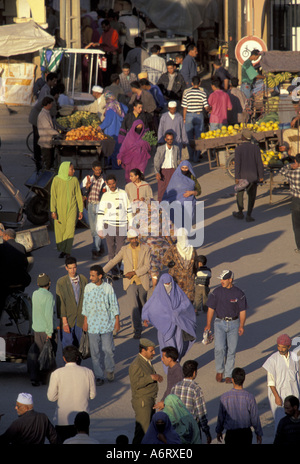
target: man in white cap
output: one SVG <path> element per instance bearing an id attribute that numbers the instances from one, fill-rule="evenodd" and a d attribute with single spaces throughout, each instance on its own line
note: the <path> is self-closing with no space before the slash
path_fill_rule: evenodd
<path id="1" fill-rule="evenodd" d="M 138 235 L 136 231 L 131 228 L 128 232 L 127 236 L 129 244 L 122 247 L 118 254 L 110 261 L 105 265 L 103 269 L 105 273 L 109 272 L 115 265 L 122 261 L 124 265 L 124 274 L 123 287 L 127 294 L 128 300 L 128 305 L 132 310 L 132 322 L 134 330 L 134 338 L 138 339 L 141 338 L 142 327 L 141 314 L 142 309 L 147 299 L 147 293 L 149 289 L 150 249 L 147 245 L 140 243 Z"/>
<path id="2" fill-rule="evenodd" d="M 183 117 L 178 109 L 178 103 L 174 100 L 168 102 L 168 111 L 162 114 L 160 120 L 158 130 L 158 144 L 164 143 L 165 134 L 169 131 L 173 133 L 174 138 L 174 142 L 179 148 L 181 157 L 182 148 L 186 147 L 189 143 L 189 142 L 184 122 Z"/>
<path id="3" fill-rule="evenodd" d="M 210 331 L 213 317 L 215 314 L 214 329 L 215 352 L 216 376 L 217 382 L 222 382 L 224 375 L 226 383 L 232 383 L 232 372 L 234 367 L 236 350 L 239 336 L 243 335 L 244 331 L 244 326 L 246 318 L 247 302 L 244 292 L 233 284 L 234 275 L 231 270 L 224 270 L 220 275 L 221 285 L 217 287 L 209 294 L 207 302 L 208 311 L 207 312 L 207 324 L 203 331 Z"/>
<path id="4" fill-rule="evenodd" d="M 98 114 L 98 116 L 101 122 L 104 120 L 104 114 L 106 106 L 106 101 L 104 96 L 103 89 L 101 86 L 94 85 L 92 88 L 92 94 L 95 100 L 92 103 L 84 105 L 76 106 L 75 109 L 77 111 L 86 111 L 92 113 Z"/>
<path id="5" fill-rule="evenodd" d="M 45 443 L 45 439 L 47 438 L 50 444 L 58 444 L 60 443 L 55 429 L 46 415 L 35 411 L 33 405 L 33 399 L 31 394 L 27 393 L 20 393 L 17 398 L 15 408 L 19 417 L 16 419 L 0 437 L 0 445 L 6 445 L 10 444 L 15 445 L 32 445 L 34 444 L 41 445 Z"/>
<path id="6" fill-rule="evenodd" d="M 161 202 L 165 191 L 169 183 L 171 178 L 179 164 L 181 160 L 180 154 L 180 150 L 178 146 L 174 144 L 174 136 L 172 131 L 166 131 L 164 138 L 165 143 L 158 146 L 154 158 L 154 170 L 158 184 L 158 201 Z"/>

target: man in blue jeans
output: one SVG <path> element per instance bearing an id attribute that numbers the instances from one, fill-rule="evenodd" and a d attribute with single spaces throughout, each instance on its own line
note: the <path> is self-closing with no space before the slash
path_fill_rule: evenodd
<path id="1" fill-rule="evenodd" d="M 217 382 L 222 382 L 224 375 L 226 383 L 232 383 L 232 372 L 234 367 L 236 350 L 239 336 L 243 335 L 244 331 L 244 326 L 246 318 L 247 302 L 244 292 L 233 284 L 234 275 L 232 271 L 228 270 L 224 270 L 219 277 L 221 284 L 209 294 L 207 302 L 208 309 L 207 314 L 207 324 L 204 330 L 210 331 L 213 317 L 215 314 L 214 329 L 215 353 L 216 372 L 217 370 L 216 378 Z"/>
<path id="2" fill-rule="evenodd" d="M 101 265 L 95 265 L 90 268 L 90 283 L 86 285 L 84 292 L 82 315 L 84 316 L 83 331 L 88 333 L 90 346 L 91 358 L 97 386 L 104 384 L 104 374 L 102 364 L 104 365 L 108 382 L 114 381 L 114 369 L 115 365 L 114 358 L 114 347 L 113 332 L 117 333 L 120 329 L 119 316 L 120 312 L 117 298 L 112 286 L 102 280 L 104 273 Z M 104 363 L 102 363 L 100 351 L 100 343 L 102 346 L 102 350 L 104 354 Z"/>
<path id="3" fill-rule="evenodd" d="M 194 141 L 199 138 L 204 129 L 204 110 L 209 111 L 210 107 L 208 103 L 206 93 L 200 89 L 200 79 L 197 75 L 192 78 L 192 87 L 184 92 L 182 101 L 183 115 L 187 136 L 190 144 L 189 149 L 190 161 L 198 162 L 199 154 L 193 147 Z"/>
<path id="4" fill-rule="evenodd" d="M 96 225 L 97 223 L 99 202 L 100 202 L 102 195 L 107 188 L 102 173 L 102 169 L 101 162 L 97 160 L 93 162 L 92 167 L 93 175 L 87 175 L 83 180 L 81 186 L 81 190 L 82 194 L 86 201 L 86 205 L 88 216 L 88 220 L 93 241 L 92 250 L 92 259 L 97 260 L 103 254 L 104 250 L 103 244 L 101 242 L 101 238 L 99 237 Z"/>

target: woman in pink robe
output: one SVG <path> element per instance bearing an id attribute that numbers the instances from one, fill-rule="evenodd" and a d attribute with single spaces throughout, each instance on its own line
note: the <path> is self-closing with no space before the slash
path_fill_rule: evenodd
<path id="1" fill-rule="evenodd" d="M 141 120 L 137 119 L 133 124 L 131 128 L 127 134 L 121 146 L 117 159 L 118 165 L 121 165 L 125 171 L 125 178 L 126 182 L 130 182 L 130 171 L 135 168 L 139 169 L 144 174 L 149 158 L 150 160 L 150 154 L 151 148 L 149 143 L 143 139 L 145 132 L 145 128 L 144 124 Z"/>

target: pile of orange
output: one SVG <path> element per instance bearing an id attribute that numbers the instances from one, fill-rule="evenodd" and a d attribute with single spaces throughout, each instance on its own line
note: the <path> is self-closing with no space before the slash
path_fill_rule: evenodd
<path id="1" fill-rule="evenodd" d="M 103 140 L 107 139 L 107 137 L 103 132 L 98 129 L 93 127 L 94 126 L 81 126 L 81 127 L 74 129 L 70 130 L 66 135 L 66 141 L 70 141 L 79 140 L 81 141 L 86 140 L 92 141 Z"/>

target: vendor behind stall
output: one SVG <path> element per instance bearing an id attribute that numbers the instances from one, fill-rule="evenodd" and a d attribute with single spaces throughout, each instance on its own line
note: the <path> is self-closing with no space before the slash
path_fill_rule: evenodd
<path id="1" fill-rule="evenodd" d="M 93 86 L 92 89 L 92 94 L 95 100 L 91 103 L 86 105 L 75 106 L 74 109 L 76 111 L 86 111 L 92 113 L 98 114 L 98 116 L 101 122 L 104 120 L 104 115 L 106 104 L 105 98 L 103 94 L 103 88 L 100 86 Z"/>
<path id="2" fill-rule="evenodd" d="M 247 99 L 251 98 L 252 89 L 254 84 L 257 79 L 264 79 L 265 77 L 264 75 L 260 75 L 253 65 L 252 61 L 253 62 L 257 61 L 260 55 L 260 51 L 257 49 L 253 49 L 250 56 L 247 60 L 245 60 L 242 66 L 242 80 L 241 89 L 244 93 Z"/>

